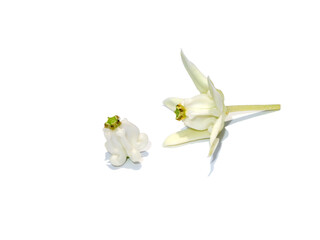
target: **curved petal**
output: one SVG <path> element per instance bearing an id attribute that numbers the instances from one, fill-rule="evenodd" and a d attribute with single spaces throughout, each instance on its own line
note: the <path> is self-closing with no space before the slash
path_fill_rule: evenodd
<path id="1" fill-rule="evenodd" d="M 187 109 L 196 108 L 212 108 L 216 107 L 214 100 L 207 94 L 200 94 L 190 98 L 184 99 L 184 105 Z"/>
<path id="2" fill-rule="evenodd" d="M 107 129 L 105 132 L 107 140 L 105 144 L 105 146 L 108 152 L 112 153 L 110 154 L 115 154 L 117 155 L 122 154 L 126 155 L 126 153 L 123 147 L 119 141 L 119 137 L 111 130 Z"/>
<path id="3" fill-rule="evenodd" d="M 137 126 L 133 124 L 126 119 L 124 119 L 123 118 L 122 123 L 119 128 L 124 129 L 125 131 L 126 138 L 128 139 L 129 143 L 133 145 L 133 144 L 137 142 L 140 134 L 140 132 Z"/>
<path id="4" fill-rule="evenodd" d="M 135 163 L 141 162 L 142 160 L 142 159 L 141 155 L 139 151 L 135 149 L 133 149 L 130 154 L 129 157 L 131 160 L 132 161 Z"/>
<path id="5" fill-rule="evenodd" d="M 216 118 L 212 116 L 208 116 L 204 115 L 205 116 L 195 116 L 192 118 L 188 118 L 188 117 L 185 119 L 183 121 L 185 125 L 186 126 L 193 129 L 198 130 L 207 130 L 210 126 L 216 122 Z"/>
<path id="6" fill-rule="evenodd" d="M 120 127 L 116 129 L 116 133 L 118 136 L 121 143 L 121 144 L 125 150 L 128 157 L 134 162 L 139 162 L 141 161 L 141 157 L 140 153 L 135 147 L 131 141 L 130 143 L 127 137 L 126 131 L 124 128 L 120 128 Z"/>
<path id="7" fill-rule="evenodd" d="M 215 138 L 215 139 L 211 145 L 210 148 L 208 156 L 209 157 L 212 155 L 217 147 L 220 140 L 219 138 Z"/>
<path id="8" fill-rule="evenodd" d="M 207 78 L 210 93 L 219 111 L 222 113 L 224 108 L 224 104 L 223 97 L 220 93 L 222 91 L 217 90 L 214 86 L 210 78 L 208 76 L 208 80 Z"/>
<path id="9" fill-rule="evenodd" d="M 176 105 L 180 103 L 180 105 L 183 100 L 182 98 L 178 98 L 170 97 L 172 98 L 168 98 L 163 101 L 163 104 L 169 109 L 173 111 L 175 111 L 176 107 Z"/>
<path id="10" fill-rule="evenodd" d="M 224 118 L 222 114 L 218 119 L 213 126 L 210 137 L 210 144 L 211 146 L 214 142 L 214 141 L 218 135 L 221 130 L 222 130 L 224 123 Z"/>
<path id="11" fill-rule="evenodd" d="M 111 130 L 107 128 L 103 128 L 104 135 L 107 140 L 109 140 L 111 137 Z"/>
<path id="12" fill-rule="evenodd" d="M 142 151 L 146 150 L 147 147 L 149 142 L 148 137 L 146 134 L 142 133 L 139 136 L 137 143 L 135 144 L 136 148 L 140 151 Z"/>
<path id="13" fill-rule="evenodd" d="M 192 62 L 190 62 L 184 54 L 182 50 L 181 51 L 181 55 L 182 61 L 189 75 L 193 81 L 195 85 L 200 92 L 201 93 L 206 93 L 208 90 L 208 83 L 206 78 Z"/>
<path id="14" fill-rule="evenodd" d="M 122 154 L 115 154 L 110 157 L 110 163 L 114 166 L 118 167 L 122 165 L 126 162 L 127 157 L 126 154 L 120 153 Z"/>
<path id="15" fill-rule="evenodd" d="M 180 131 L 169 136 L 168 136 L 163 145 L 164 147 L 168 146 L 172 146 L 181 144 L 193 141 L 202 139 L 206 139 L 210 137 L 210 133 L 207 131 L 200 131 L 189 128 L 187 128 L 185 129 Z"/>
<path id="16" fill-rule="evenodd" d="M 220 116 L 220 112 L 215 108 L 203 108 L 198 109 L 188 109 L 187 113 L 186 111 L 186 116 L 192 119 L 198 116 L 213 116 L 218 117 Z"/>
<path id="17" fill-rule="evenodd" d="M 144 149 L 145 149 L 149 142 L 147 134 L 141 133 L 137 126 L 130 122 L 126 119 L 123 119 L 120 128 L 124 129 L 126 133 L 126 137 L 131 145 L 139 151 L 141 151 Z"/>

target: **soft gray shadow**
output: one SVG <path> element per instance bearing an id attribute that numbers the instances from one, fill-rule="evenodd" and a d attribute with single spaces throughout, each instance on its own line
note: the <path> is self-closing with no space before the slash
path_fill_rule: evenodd
<path id="1" fill-rule="evenodd" d="M 214 166 L 218 157 L 219 153 L 221 149 L 222 143 L 228 136 L 229 135 L 228 131 L 224 128 L 220 133 L 218 136 L 218 137 L 220 140 L 216 149 L 214 153 L 211 158 L 210 165 L 210 171 L 208 176 L 210 176 L 212 173 L 214 169 Z M 274 112 L 275 111 L 259 111 L 261 112 L 257 112 L 247 115 L 234 119 L 230 120 L 225 122 L 225 127 L 233 124 L 236 123 L 253 118 L 267 114 Z"/>
<path id="2" fill-rule="evenodd" d="M 118 167 L 114 166 L 110 163 L 110 159 L 111 155 L 109 152 L 106 152 L 105 157 L 105 161 L 107 161 L 107 165 L 110 169 L 115 170 L 122 169 L 120 168 L 125 168 L 134 170 L 138 170 L 142 167 L 141 163 L 135 163 L 130 160 L 130 158 L 127 159 L 125 163 L 121 166 Z M 141 157 L 146 157 L 150 154 L 148 152 L 144 151 L 142 152 L 141 153 Z"/>
<path id="3" fill-rule="evenodd" d="M 236 123 L 246 120 L 260 116 L 274 112 L 275 111 L 261 111 L 259 112 L 258 112 L 247 115 L 233 119 L 225 122 L 225 126 L 228 126 L 233 124 Z"/>
<path id="4" fill-rule="evenodd" d="M 214 166 L 218 157 L 219 153 L 221 149 L 222 143 L 228 136 L 229 135 L 228 131 L 224 128 L 223 129 L 219 134 L 218 136 L 217 136 L 220 140 L 212 156 L 211 155 L 210 167 L 210 171 L 208 175 L 209 176 L 211 175 L 214 169 Z"/>

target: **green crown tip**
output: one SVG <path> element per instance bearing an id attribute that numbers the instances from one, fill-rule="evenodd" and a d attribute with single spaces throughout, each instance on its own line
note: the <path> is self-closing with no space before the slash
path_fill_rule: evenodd
<path id="1" fill-rule="evenodd" d="M 109 128 L 109 129 L 113 130 L 120 126 L 121 125 L 120 118 L 120 117 L 116 115 L 112 117 L 108 117 L 108 121 L 105 124 L 105 128 Z"/>

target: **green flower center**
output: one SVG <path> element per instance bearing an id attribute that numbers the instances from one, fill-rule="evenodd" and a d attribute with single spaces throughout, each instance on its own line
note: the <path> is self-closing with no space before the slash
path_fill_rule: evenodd
<path id="1" fill-rule="evenodd" d="M 177 104 L 176 106 L 176 110 L 174 111 L 176 115 L 176 120 L 180 121 L 185 119 L 186 117 L 186 110 L 184 106 L 180 104 Z"/>
<path id="2" fill-rule="evenodd" d="M 106 123 L 105 121 L 104 127 L 113 130 L 120 126 L 121 125 L 121 121 L 120 120 L 119 121 L 120 117 L 116 115 L 112 117 L 108 117 L 108 121 Z"/>

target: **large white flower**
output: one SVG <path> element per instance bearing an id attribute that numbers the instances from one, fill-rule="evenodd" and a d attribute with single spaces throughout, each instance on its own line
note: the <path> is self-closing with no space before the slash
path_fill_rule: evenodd
<path id="1" fill-rule="evenodd" d="M 279 110 L 281 105 L 256 105 L 234 106 L 225 106 L 223 93 L 218 89 L 216 89 L 209 77 L 205 77 L 192 62 L 188 60 L 181 50 L 181 58 L 186 70 L 200 93 L 193 97 L 184 99 L 171 97 L 164 100 L 164 105 L 176 113 L 176 120 L 183 121 L 183 122 L 187 128 L 171 135 L 164 141 L 164 146 L 171 146 L 201 139 L 205 139 L 209 138 L 210 147 L 209 156 L 211 156 L 219 143 L 218 135 L 224 127 L 224 123 L 227 115 L 230 112 L 254 110 Z"/>
<path id="2" fill-rule="evenodd" d="M 126 119 L 120 120 L 118 116 L 110 117 L 106 123 L 104 129 L 103 127 L 104 134 L 107 140 L 105 146 L 108 151 L 111 155 L 110 160 L 111 164 L 115 166 L 120 166 L 124 164 L 129 157 L 133 162 L 137 163 L 142 161 L 141 154 L 140 152 L 146 150 L 148 143 L 148 138 L 146 134 L 140 132 L 138 128 L 133 124 Z"/>
<path id="3" fill-rule="evenodd" d="M 226 115 L 226 108 L 224 104 L 224 95 L 220 90 L 216 89 L 209 77 L 205 77 L 192 62 L 188 60 L 181 50 L 181 58 L 186 69 L 200 93 L 194 97 L 185 99 L 179 98 L 168 98 L 164 101 L 164 105 L 176 113 L 176 120 L 182 120 L 187 128 L 169 136 L 164 142 L 164 146 L 169 146 L 206 138 L 210 138 L 210 150 L 209 154 L 210 156 L 220 140 L 217 137 L 219 133 L 223 128 Z"/>

